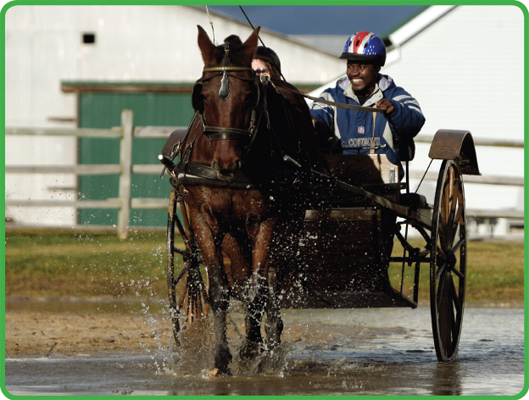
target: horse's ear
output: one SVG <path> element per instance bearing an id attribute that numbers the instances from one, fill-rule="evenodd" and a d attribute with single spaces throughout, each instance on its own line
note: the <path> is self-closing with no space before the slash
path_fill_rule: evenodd
<path id="1" fill-rule="evenodd" d="M 216 47 L 211 41 L 205 30 L 199 25 L 197 25 L 198 31 L 198 45 L 201 51 L 202 57 L 205 65 L 209 65 L 214 58 L 214 54 Z"/>
<path id="2" fill-rule="evenodd" d="M 258 45 L 260 26 L 258 26 L 252 33 L 244 43 L 244 47 L 250 50 L 252 58 L 256 50 Z"/>

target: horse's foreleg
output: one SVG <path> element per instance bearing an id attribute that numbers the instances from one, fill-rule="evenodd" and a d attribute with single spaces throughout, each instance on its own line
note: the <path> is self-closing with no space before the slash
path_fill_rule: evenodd
<path id="1" fill-rule="evenodd" d="M 221 235 L 203 227 L 194 230 L 199 233 L 196 236 L 203 258 L 208 270 L 209 286 L 208 296 L 214 317 L 214 329 L 216 338 L 215 355 L 215 367 L 220 375 L 228 375 L 230 372 L 228 366 L 232 359 L 228 345 L 226 333 L 227 326 L 226 325 L 227 312 L 230 299 L 230 285 L 225 271 L 223 266 L 221 245 L 222 239 Z"/>
<path id="2" fill-rule="evenodd" d="M 232 358 L 228 345 L 226 333 L 227 326 L 226 321 L 229 302 L 229 284 L 226 275 L 218 272 L 223 271 L 222 267 L 217 264 L 211 266 L 209 280 L 210 285 L 209 292 L 209 297 L 214 316 L 214 329 L 216 338 L 215 357 L 214 363 L 219 373 L 224 375 L 229 374 L 229 370 L 228 366 Z"/>

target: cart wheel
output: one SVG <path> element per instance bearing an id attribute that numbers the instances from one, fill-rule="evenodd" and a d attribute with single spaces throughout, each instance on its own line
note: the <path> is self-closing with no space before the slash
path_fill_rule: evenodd
<path id="1" fill-rule="evenodd" d="M 171 193 L 169 208 L 167 232 L 167 277 L 169 304 L 173 334 L 177 345 L 180 344 L 179 333 L 191 325 L 195 320 L 205 318 L 207 314 L 209 307 L 206 300 L 206 288 L 200 270 L 200 264 L 198 260 L 198 255 L 196 251 L 191 252 L 187 250 L 188 254 L 184 256 L 184 266 L 178 265 L 176 255 L 182 252 L 177 250 L 174 245 L 176 232 L 179 226 L 183 230 L 182 226 L 178 218 L 177 211 L 176 192 L 174 189 Z"/>
<path id="2" fill-rule="evenodd" d="M 432 240 L 430 274 L 430 296 L 433 334 L 436 352 L 438 360 L 442 362 L 452 361 L 456 359 L 462 324 L 465 296 L 466 266 L 466 251 L 467 245 L 464 188 L 459 166 L 455 161 L 445 160 L 442 164 L 437 184 L 432 220 Z"/>

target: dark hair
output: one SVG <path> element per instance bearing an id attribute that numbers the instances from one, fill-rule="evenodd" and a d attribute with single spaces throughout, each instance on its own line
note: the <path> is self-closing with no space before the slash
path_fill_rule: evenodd
<path id="1" fill-rule="evenodd" d="M 277 72 L 277 76 L 281 77 L 281 65 L 280 60 L 277 54 L 272 49 L 262 46 L 258 46 L 255 54 L 253 59 L 259 59 L 269 63 L 270 67 L 273 72 Z"/>

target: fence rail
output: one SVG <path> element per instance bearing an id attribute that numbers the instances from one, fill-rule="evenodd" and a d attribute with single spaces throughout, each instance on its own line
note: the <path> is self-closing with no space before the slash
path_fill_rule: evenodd
<path id="1" fill-rule="evenodd" d="M 132 164 L 132 137 L 149 138 L 167 138 L 172 131 L 179 130 L 183 134 L 188 129 L 184 127 L 156 126 L 133 127 L 133 114 L 131 110 L 123 110 L 121 117 L 121 126 L 107 129 L 65 128 L 5 128 L 5 135 L 82 137 L 91 138 L 120 138 L 120 164 L 65 165 L 59 166 L 36 166 L 6 165 L 5 173 L 49 174 L 54 173 L 70 173 L 78 175 L 94 175 L 119 174 L 119 198 L 111 198 L 104 200 L 78 200 L 74 201 L 44 200 L 21 200 L 5 199 L 6 206 L 35 206 L 58 207 L 73 207 L 77 209 L 96 208 L 111 208 L 118 209 L 118 237 L 127 238 L 130 209 L 165 209 L 168 205 L 168 200 L 157 198 L 131 198 L 131 174 L 146 174 L 159 175 L 163 167 L 155 164 Z M 465 183 L 472 183 L 517 186 L 524 186 L 524 178 L 517 178 L 497 176 L 492 177 L 466 176 Z M 523 219 L 523 211 L 505 210 L 467 210 L 467 216 L 482 218 L 498 218 Z M 475 146 L 486 146 L 524 148 L 524 143 L 519 141 L 507 141 L 474 139 Z M 433 137 L 421 136 L 414 140 L 419 143 L 431 143 Z M 434 173 L 429 173 L 424 176 L 425 180 L 436 180 L 438 176 Z M 411 172 L 409 177 L 420 179 L 424 177 L 420 173 Z"/>

